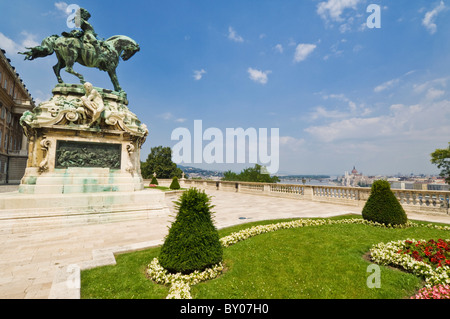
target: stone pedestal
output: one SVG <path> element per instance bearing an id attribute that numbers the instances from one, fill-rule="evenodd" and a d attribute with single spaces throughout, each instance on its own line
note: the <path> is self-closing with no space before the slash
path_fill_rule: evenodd
<path id="1" fill-rule="evenodd" d="M 140 170 L 140 150 L 148 134 L 148 130 L 128 108 L 128 103 L 125 94 L 92 87 L 89 83 L 84 86 L 60 84 L 54 88 L 52 99 L 39 105 L 36 109 L 23 115 L 21 122 L 30 141 L 29 148 L 29 157 L 26 171 L 19 189 L 20 194 L 62 194 L 116 192 L 130 192 L 143 190 L 143 183 Z"/>
<path id="2" fill-rule="evenodd" d="M 59 84 L 53 89 L 53 98 L 41 104 L 32 111 L 24 113 L 21 123 L 29 140 L 29 156 L 26 170 L 17 194 L 0 195 L 0 210 L 2 218 L 35 220 L 41 220 L 50 217 L 55 220 L 55 226 L 67 219 L 90 222 L 133 219 L 146 217 L 148 212 L 167 210 L 164 194 L 157 190 L 144 190 L 140 169 L 140 150 L 148 134 L 148 130 L 128 108 L 128 102 L 125 94 L 93 87 L 88 83 L 84 85 L 75 85 Z"/>

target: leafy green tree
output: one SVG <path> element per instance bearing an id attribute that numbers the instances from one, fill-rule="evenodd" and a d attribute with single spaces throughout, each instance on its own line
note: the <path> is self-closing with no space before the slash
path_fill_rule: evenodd
<path id="1" fill-rule="evenodd" d="M 239 175 L 231 171 L 228 171 L 224 173 L 223 181 L 235 181 L 248 182 L 271 183 L 276 183 L 280 181 L 277 176 L 270 176 L 270 174 L 264 174 L 262 171 L 262 165 L 257 164 L 252 168 L 247 168 L 243 170 Z"/>
<path id="2" fill-rule="evenodd" d="M 434 152 L 431 154 L 432 160 L 431 158 L 431 163 L 437 165 L 437 167 L 442 170 L 441 171 L 440 176 L 444 177 L 447 183 L 450 183 L 450 141 L 449 143 L 449 147 L 446 149 L 438 149 Z"/>
<path id="3" fill-rule="evenodd" d="M 170 147 L 159 146 L 151 148 L 151 152 L 148 156 L 146 162 L 141 163 L 141 171 L 143 179 L 148 179 L 152 178 L 154 172 L 155 174 L 156 172 L 157 178 L 168 179 L 175 177 L 181 178 L 182 172 L 172 160 L 172 151 Z"/>

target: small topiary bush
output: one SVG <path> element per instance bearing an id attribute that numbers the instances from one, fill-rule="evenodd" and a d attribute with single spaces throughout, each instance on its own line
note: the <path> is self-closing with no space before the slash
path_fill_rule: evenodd
<path id="1" fill-rule="evenodd" d="M 153 176 L 151 181 L 150 184 L 153 185 L 159 185 L 157 180 L 156 177 Z"/>
<path id="2" fill-rule="evenodd" d="M 390 188 L 389 182 L 382 180 L 378 180 L 373 183 L 370 196 L 362 211 L 362 215 L 364 219 L 375 222 L 394 225 L 402 225 L 407 223 L 407 216 L 402 206 Z"/>
<path id="3" fill-rule="evenodd" d="M 181 188 L 179 184 L 177 176 L 176 178 L 175 176 L 172 180 L 171 184 L 169 188 L 173 190 L 179 190 Z"/>
<path id="4" fill-rule="evenodd" d="M 210 199 L 207 194 L 194 188 L 192 188 L 182 194 L 179 200 L 175 202 L 177 211 L 176 219 L 172 224 L 161 250 L 159 258 L 160 265 L 170 272 L 175 273 L 189 274 L 195 271 L 202 271 L 219 263 L 223 260 L 223 249 L 219 239 L 219 235 L 217 230 L 213 223 L 211 210 L 213 207 L 210 203 Z"/>

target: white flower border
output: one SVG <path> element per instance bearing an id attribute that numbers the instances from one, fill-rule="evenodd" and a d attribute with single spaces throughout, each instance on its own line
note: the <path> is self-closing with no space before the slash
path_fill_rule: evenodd
<path id="1" fill-rule="evenodd" d="M 174 274 L 170 273 L 160 265 L 158 258 L 154 258 L 148 267 L 147 272 L 148 276 L 154 281 L 159 284 L 170 285 L 169 295 L 165 299 L 192 299 L 190 292 L 190 286 L 205 281 L 213 279 L 220 275 L 223 269 L 223 265 L 220 263 L 202 272 L 196 271 L 188 275 L 184 275 L 180 273 Z"/>
<path id="2" fill-rule="evenodd" d="M 340 224 L 362 224 L 378 227 L 399 228 L 424 227 L 442 230 L 450 230 L 450 226 L 440 226 L 428 224 L 423 225 L 410 222 L 404 225 L 387 225 L 362 219 L 351 219 L 334 220 L 326 219 L 304 219 L 265 225 L 259 225 L 233 233 L 231 235 L 221 238 L 220 241 L 223 247 L 229 247 L 239 242 L 258 235 L 285 229 Z M 396 253 L 404 244 L 404 240 L 386 244 L 382 243 L 373 246 L 370 251 L 373 260 L 381 265 L 395 264 L 413 272 L 414 274 L 425 277 L 427 284 L 431 286 L 441 283 L 450 283 L 450 268 L 445 266 L 434 270 L 432 267 L 422 262 L 418 262 L 408 255 L 403 255 Z M 217 278 L 223 272 L 223 266 L 221 263 L 202 272 L 196 271 L 188 275 L 176 274 L 171 274 L 159 264 L 158 258 L 154 258 L 152 262 L 148 265 L 147 273 L 150 278 L 157 283 L 166 285 L 170 285 L 169 295 L 165 299 L 192 299 L 190 292 L 190 286 L 194 285 L 201 282 Z M 411 241 L 415 242 L 415 240 L 409 239 Z"/>

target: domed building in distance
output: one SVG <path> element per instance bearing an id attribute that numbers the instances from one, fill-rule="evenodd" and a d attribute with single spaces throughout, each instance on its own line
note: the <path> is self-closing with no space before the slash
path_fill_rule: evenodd
<path id="1" fill-rule="evenodd" d="M 365 176 L 357 171 L 355 165 L 350 173 L 346 170 L 342 183 L 343 186 L 352 187 L 359 187 L 368 185 L 371 182 L 368 177 Z"/>

